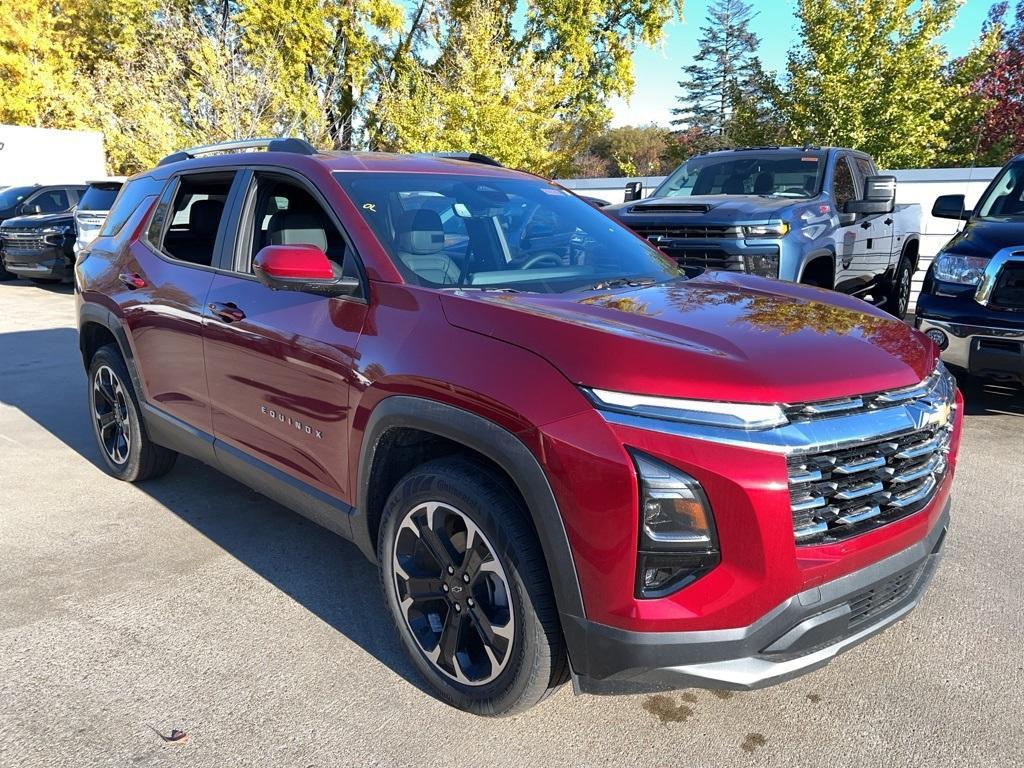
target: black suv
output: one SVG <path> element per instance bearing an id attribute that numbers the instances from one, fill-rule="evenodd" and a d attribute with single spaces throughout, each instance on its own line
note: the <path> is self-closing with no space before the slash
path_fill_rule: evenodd
<path id="1" fill-rule="evenodd" d="M 86 189 L 86 185 L 13 186 L 0 192 L 0 280 L 10 279 L 14 276 L 26 277 L 37 282 L 54 282 L 70 278 L 76 232 L 72 213 Z"/>

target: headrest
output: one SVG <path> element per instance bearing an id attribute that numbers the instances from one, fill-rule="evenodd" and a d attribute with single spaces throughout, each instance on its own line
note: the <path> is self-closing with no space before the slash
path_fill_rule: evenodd
<path id="1" fill-rule="evenodd" d="M 440 252 L 444 246 L 444 236 L 441 219 L 438 213 L 429 209 L 423 208 L 404 212 L 399 219 L 397 226 L 397 243 L 399 251 L 414 254 L 431 254 Z"/>
<path id="2" fill-rule="evenodd" d="M 326 253 L 328 243 L 321 216 L 311 213 L 283 211 L 273 214 L 268 225 L 270 240 L 271 245 L 288 245 L 303 244 L 315 246 Z"/>
<path id="3" fill-rule="evenodd" d="M 754 184 L 754 194 L 770 194 L 774 189 L 774 175 L 770 172 L 762 172 L 757 175 Z"/>
<path id="4" fill-rule="evenodd" d="M 210 236 L 215 235 L 224 209 L 224 204 L 221 200 L 208 199 L 193 202 L 189 211 L 189 227 L 193 234 Z"/>

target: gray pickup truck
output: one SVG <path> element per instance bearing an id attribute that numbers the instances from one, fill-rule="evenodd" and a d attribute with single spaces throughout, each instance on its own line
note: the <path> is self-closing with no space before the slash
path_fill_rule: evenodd
<path id="1" fill-rule="evenodd" d="M 677 169 L 646 199 L 638 183 L 627 185 L 625 203 L 607 207 L 604 211 L 647 239 L 685 267 L 739 271 L 833 289 L 864 298 L 900 317 L 906 313 L 910 297 L 911 279 L 917 265 L 921 216 L 920 205 L 895 205 L 896 178 L 879 175 L 871 158 L 862 152 L 838 148 L 798 147 L 759 147 L 717 151 L 692 157 Z"/>

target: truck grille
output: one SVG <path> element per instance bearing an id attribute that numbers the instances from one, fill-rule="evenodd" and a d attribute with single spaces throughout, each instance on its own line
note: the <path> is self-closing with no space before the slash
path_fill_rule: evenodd
<path id="1" fill-rule="evenodd" d="M 1024 261 L 1013 261 L 1005 264 L 1001 269 L 992 293 L 989 305 L 993 308 L 1017 311 L 1024 311 Z"/>
<path id="2" fill-rule="evenodd" d="M 931 501 L 947 469 L 947 456 L 952 435 L 951 409 L 941 406 L 947 399 L 948 375 L 940 365 L 934 373 L 917 385 L 890 391 L 830 401 L 791 406 L 785 410 L 790 421 L 799 424 L 830 418 L 840 419 L 902 406 L 931 408 L 933 415 L 916 428 L 895 435 L 868 437 L 854 445 L 847 444 L 840 449 L 794 454 L 787 459 L 790 499 L 795 539 L 798 545 L 827 543 L 858 534 L 921 510 Z"/>
<path id="3" fill-rule="evenodd" d="M 5 250 L 33 251 L 42 250 L 48 247 L 44 237 L 38 230 L 23 230 L 7 229 L 0 232 L 0 245 Z"/>
<path id="4" fill-rule="evenodd" d="M 740 227 L 720 226 L 676 225 L 633 224 L 630 229 L 649 239 L 663 238 L 672 240 L 679 239 L 737 239 L 741 237 Z"/>

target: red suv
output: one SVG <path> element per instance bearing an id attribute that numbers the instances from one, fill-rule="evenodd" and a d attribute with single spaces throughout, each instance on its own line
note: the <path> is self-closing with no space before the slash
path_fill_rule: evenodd
<path id="1" fill-rule="evenodd" d="M 685 274 L 671 259 L 562 187 L 479 158 L 318 152 L 303 141 L 287 139 L 229 144 L 178 153 L 125 184 L 102 231 L 76 266 L 80 340 L 97 440 L 112 475 L 137 482 L 168 472 L 180 452 L 208 463 L 351 540 L 380 568 L 386 603 L 409 656 L 441 699 L 475 713 L 497 715 L 522 710 L 571 677 L 577 692 L 613 693 L 677 687 L 757 688 L 804 673 L 897 621 L 917 605 L 935 567 L 949 520 L 950 490 L 961 428 L 962 401 L 931 340 L 860 300 L 813 288 L 728 272 Z"/>

